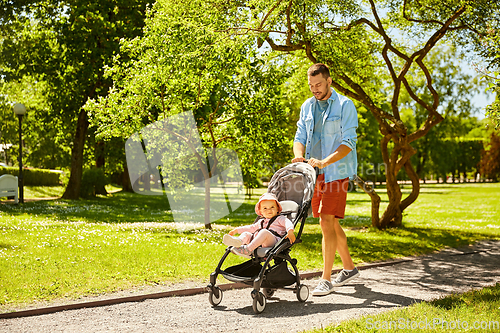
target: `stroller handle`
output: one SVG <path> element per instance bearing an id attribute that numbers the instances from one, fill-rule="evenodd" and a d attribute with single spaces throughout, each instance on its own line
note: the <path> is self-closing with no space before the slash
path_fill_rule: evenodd
<path id="1" fill-rule="evenodd" d="M 319 169 L 318 167 L 314 167 L 315 172 L 316 174 L 316 178 L 318 177 L 319 173 Z M 308 159 L 303 159 L 305 160 L 301 162 L 305 163 L 308 163 L 309 161 Z"/>

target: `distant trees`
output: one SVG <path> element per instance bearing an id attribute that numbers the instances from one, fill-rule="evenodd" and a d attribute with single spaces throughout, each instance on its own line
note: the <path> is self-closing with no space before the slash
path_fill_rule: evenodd
<path id="1" fill-rule="evenodd" d="M 282 96 L 288 70 L 279 60 L 268 59 L 265 54 L 258 54 L 251 49 L 252 39 L 245 36 L 229 38 L 216 31 L 230 24 L 224 11 L 204 1 L 181 2 L 170 0 L 160 0 L 153 7 L 147 19 L 144 36 L 122 41 L 121 54 L 107 72 L 107 78 L 112 79 L 113 86 L 108 95 L 89 102 L 86 108 L 90 114 L 91 124 L 97 127 L 98 139 L 127 138 L 148 125 L 156 126 L 160 134 L 152 139 L 143 136 L 143 140 L 158 147 L 160 153 L 163 146 L 177 152 L 178 156 L 159 156 L 157 164 L 162 164 L 161 174 L 165 185 L 170 186 L 178 182 L 188 184 L 187 178 L 191 166 L 197 166 L 202 173 L 205 184 L 205 213 L 210 212 L 210 181 L 223 161 L 224 151 L 231 150 L 237 152 L 244 177 L 247 183 L 256 177 L 269 159 L 274 159 L 273 163 L 289 160 L 290 148 L 289 135 L 283 132 L 286 124 L 288 110 Z M 195 123 L 176 124 L 175 116 L 192 111 Z M 205 214 L 205 225 L 210 229 L 210 217 Z"/>
<path id="2" fill-rule="evenodd" d="M 87 162 L 84 153 L 88 137 L 94 134 L 88 131 L 89 127 L 86 111 L 82 108 L 89 98 L 106 95 L 112 81 L 104 79 L 104 68 L 111 64 L 113 57 L 117 55 L 121 38 L 132 38 L 142 33 L 146 7 L 153 0 L 123 0 L 103 1 L 81 0 L 58 0 L 52 1 L 29 0 L 25 1 L 3 1 L 0 10 L 0 73 L 5 80 L 10 82 L 21 81 L 28 77 L 37 82 L 44 82 L 44 95 L 48 107 L 41 109 L 34 115 L 34 107 L 29 109 L 30 117 L 36 118 L 33 127 L 39 127 L 36 135 L 40 145 L 50 147 L 50 139 L 57 138 L 58 144 L 71 150 L 71 175 L 63 197 L 74 200 L 79 197 L 83 166 Z M 94 151 L 94 147 L 87 147 L 87 154 Z"/>

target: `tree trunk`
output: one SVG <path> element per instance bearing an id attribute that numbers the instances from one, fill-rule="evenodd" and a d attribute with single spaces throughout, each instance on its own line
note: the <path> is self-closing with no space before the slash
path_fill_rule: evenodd
<path id="1" fill-rule="evenodd" d="M 96 145 L 95 149 L 96 163 L 96 167 L 99 168 L 104 168 L 105 164 L 105 143 L 103 142 L 97 142 Z M 106 190 L 104 185 L 100 185 L 102 186 L 96 186 L 95 191 L 96 194 L 107 195 L 108 193 Z"/>
<path id="2" fill-rule="evenodd" d="M 390 227 L 398 227 L 402 225 L 403 211 L 417 199 L 419 194 L 420 188 L 419 178 L 412 166 L 409 158 L 417 152 L 407 143 L 402 143 L 397 140 L 389 153 L 388 143 L 395 138 L 400 139 L 393 134 L 387 134 L 381 141 L 381 150 L 385 165 L 387 194 L 389 198 L 389 204 L 380 219 L 379 214 L 380 198 L 373 188 L 369 186 L 357 176 L 355 182 L 370 196 L 372 204 L 372 210 L 371 214 L 373 226 L 379 229 L 384 229 Z M 409 196 L 403 200 L 400 186 L 397 180 L 397 176 L 403 166 L 412 183 L 412 191 Z"/>
<path id="3" fill-rule="evenodd" d="M 400 187 L 397 181 L 397 172 L 395 172 L 395 163 L 391 162 L 388 167 L 388 171 L 386 168 L 386 182 L 387 194 L 389 198 L 389 204 L 386 209 L 381 218 L 378 226 L 375 226 L 380 229 L 384 229 L 388 227 L 399 227 L 402 223 L 402 212 L 400 206 L 402 195 Z"/>
<path id="4" fill-rule="evenodd" d="M 205 177 L 205 193 L 204 208 L 205 206 L 204 212 L 205 228 L 208 229 L 213 229 L 211 228 L 210 217 L 210 180 L 211 182 L 210 175 L 207 177 Z"/>
<path id="5" fill-rule="evenodd" d="M 354 180 L 355 183 L 366 193 L 370 196 L 372 205 L 371 212 L 372 225 L 376 227 L 378 226 L 380 222 L 379 213 L 379 208 L 381 199 L 380 199 L 379 195 L 375 192 L 374 188 L 369 185 L 363 180 L 358 176 L 356 176 Z"/>
<path id="6" fill-rule="evenodd" d="M 127 165 L 125 163 L 124 170 L 121 175 L 121 177 L 122 191 L 127 192 L 134 192 L 130 179 L 130 178 Z"/>
<path id="7" fill-rule="evenodd" d="M 150 192 L 151 190 L 151 174 L 148 170 L 143 176 L 142 174 L 142 178 L 144 186 L 144 191 L 146 192 Z"/>
<path id="8" fill-rule="evenodd" d="M 70 177 L 65 191 L 62 197 L 64 199 L 72 199 L 74 200 L 80 198 L 80 189 L 82 177 L 83 167 L 83 154 L 87 131 L 89 124 L 88 125 L 87 113 L 81 108 L 78 118 L 77 124 L 72 151 L 71 166 Z"/>

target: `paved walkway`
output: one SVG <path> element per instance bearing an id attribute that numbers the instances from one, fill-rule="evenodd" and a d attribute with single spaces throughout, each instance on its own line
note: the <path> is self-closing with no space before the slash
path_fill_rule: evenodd
<path id="1" fill-rule="evenodd" d="M 249 289 L 225 291 L 222 302 L 219 307 L 213 308 L 209 305 L 207 294 L 179 297 L 170 297 L 134 303 L 126 303 L 102 307 L 66 311 L 40 316 L 0 320 L 0 332 L 191 332 L 300 332 L 307 329 L 323 327 L 349 319 L 378 313 L 418 302 L 431 300 L 450 294 L 493 285 L 500 281 L 500 241 L 485 241 L 470 247 L 459 249 L 449 249 L 430 255 L 413 258 L 413 260 L 394 265 L 363 270 L 360 278 L 351 284 L 337 288 L 335 293 L 322 297 L 310 297 L 306 303 L 299 303 L 294 293 L 289 290 L 278 290 L 273 298 L 269 299 L 265 311 L 259 315 L 254 314 Z M 317 283 L 316 279 L 303 282 L 313 289 Z"/>

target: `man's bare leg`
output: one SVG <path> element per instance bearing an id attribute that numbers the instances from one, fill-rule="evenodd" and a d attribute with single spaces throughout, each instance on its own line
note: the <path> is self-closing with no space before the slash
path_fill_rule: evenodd
<path id="1" fill-rule="evenodd" d="M 320 214 L 320 224 L 323 236 L 322 241 L 322 249 L 324 265 L 323 269 L 322 278 L 326 280 L 330 281 L 332 268 L 334 263 L 336 250 L 338 251 L 345 269 L 350 270 L 355 268 L 351 257 L 349 251 L 347 243 L 347 238 L 338 220 L 334 215 Z"/>

